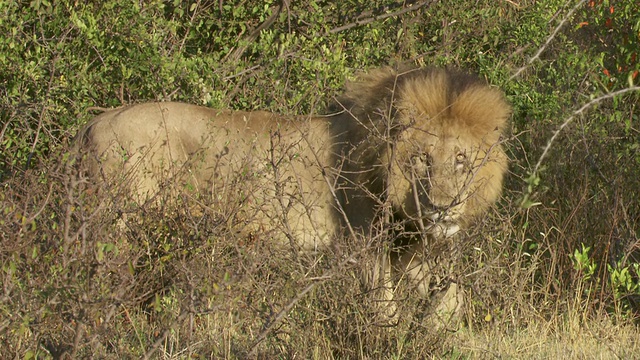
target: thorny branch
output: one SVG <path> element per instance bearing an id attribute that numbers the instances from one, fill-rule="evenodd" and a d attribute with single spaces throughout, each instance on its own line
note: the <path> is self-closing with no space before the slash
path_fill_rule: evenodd
<path id="1" fill-rule="evenodd" d="M 577 110 L 573 112 L 573 114 L 567 118 L 555 132 L 549 140 L 542 153 L 533 171 L 533 174 L 537 174 L 542 162 L 547 155 L 549 150 L 559 134 L 563 129 L 573 121 L 576 117 L 580 115 L 584 112 L 589 108 L 603 101 L 629 92 L 636 91 L 640 91 L 640 86 L 632 86 L 627 88 L 606 94 L 596 98 L 592 100 L 585 104 Z"/>
<path id="2" fill-rule="evenodd" d="M 603 101 L 626 93 L 640 90 L 640 86 L 630 86 L 630 87 L 603 95 L 593 99 L 575 111 L 567 118 L 565 120 L 550 138 L 533 170 L 533 174 L 537 174 L 543 161 L 546 157 L 551 147 L 562 130 L 574 120 L 578 116 L 585 112 L 589 108 Z M 526 64 L 517 70 L 508 80 L 512 80 L 516 78 L 534 62 L 539 58 L 563 27 L 580 7 L 586 3 L 586 0 L 581 0 L 575 4 L 563 18 L 545 42 L 532 57 L 528 60 Z"/>
<path id="3" fill-rule="evenodd" d="M 566 23 L 571 17 L 576 10 L 586 2 L 586 0 L 581 0 L 564 16 L 558 25 L 554 30 L 552 34 L 548 37 L 546 41 L 538 50 L 535 55 L 530 58 L 525 65 L 518 69 L 509 79 L 511 81 L 517 77 L 536 60 L 537 60 L 544 51 L 548 47 L 551 42 L 556 36 L 560 30 Z"/>
<path id="4" fill-rule="evenodd" d="M 414 11 L 428 5 L 430 5 L 435 1 L 433 0 L 429 1 L 422 1 L 411 5 L 394 12 L 380 15 L 373 16 L 362 20 L 357 20 L 353 22 L 330 30 L 329 33 L 333 34 L 353 28 L 359 26 L 365 25 L 373 22 L 382 20 L 386 19 L 390 17 L 394 17 L 402 15 L 409 12 Z"/>

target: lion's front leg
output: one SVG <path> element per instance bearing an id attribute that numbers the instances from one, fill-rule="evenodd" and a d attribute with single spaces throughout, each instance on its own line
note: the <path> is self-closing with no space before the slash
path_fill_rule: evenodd
<path id="1" fill-rule="evenodd" d="M 464 292 L 457 282 L 451 281 L 446 288 L 433 295 L 433 299 L 432 303 L 436 308 L 432 308 L 430 321 L 431 321 L 436 329 L 457 329 L 462 319 L 464 302 Z"/>
<path id="2" fill-rule="evenodd" d="M 397 305 L 394 298 L 395 284 L 392 277 L 392 268 L 389 254 L 386 250 L 381 250 L 376 256 L 373 266 L 368 267 L 365 281 L 368 289 L 372 290 L 374 295 L 375 306 L 381 316 L 380 320 L 386 325 L 396 324 L 398 319 Z"/>
<path id="3" fill-rule="evenodd" d="M 414 243 L 400 256 L 398 266 L 402 271 L 412 287 L 416 289 L 419 294 L 430 302 L 429 310 L 430 316 L 429 321 L 433 323 L 434 329 L 451 328 L 456 328 L 461 317 L 464 303 L 463 292 L 458 283 L 452 278 L 454 259 L 425 253 L 423 243 Z"/>
<path id="4" fill-rule="evenodd" d="M 399 259 L 398 267 L 402 273 L 403 276 L 407 278 L 411 287 L 417 290 L 420 295 L 425 298 L 428 298 L 431 291 L 432 273 L 429 265 L 425 261 L 425 256 L 419 244 L 413 244 L 407 251 L 403 251 Z"/>

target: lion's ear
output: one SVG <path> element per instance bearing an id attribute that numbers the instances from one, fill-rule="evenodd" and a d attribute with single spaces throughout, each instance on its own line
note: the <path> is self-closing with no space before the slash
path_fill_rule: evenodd
<path id="1" fill-rule="evenodd" d="M 343 97 L 348 99 L 355 105 L 367 109 L 378 108 L 380 104 L 384 104 L 387 100 L 391 98 L 396 86 L 395 85 L 398 74 L 389 66 L 369 72 L 358 75 L 355 80 L 348 81 L 345 86 L 345 92 Z"/>
<path id="2" fill-rule="evenodd" d="M 511 108 L 502 94 L 499 90 L 490 88 L 485 86 L 475 86 L 467 89 L 458 95 L 455 102 L 451 106 L 451 113 L 452 117 L 464 122 L 465 127 L 472 130 L 472 135 L 477 139 L 486 138 L 487 135 L 493 134 L 497 137 L 502 133 L 506 126 L 507 121 L 511 114 Z"/>
<path id="3" fill-rule="evenodd" d="M 356 80 L 347 82 L 346 87 L 347 93 L 362 94 L 358 91 L 364 91 L 368 93 L 372 91 L 366 91 L 368 88 L 369 90 L 378 89 L 382 85 L 384 85 L 388 83 L 390 79 L 393 79 L 399 75 L 391 67 L 382 67 L 384 68 L 377 69 L 370 72 L 357 75 Z"/>

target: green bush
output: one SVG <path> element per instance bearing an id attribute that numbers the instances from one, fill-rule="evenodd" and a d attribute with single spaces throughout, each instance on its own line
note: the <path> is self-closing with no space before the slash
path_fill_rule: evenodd
<path id="1" fill-rule="evenodd" d="M 110 198 L 98 198 L 85 190 L 66 153 L 75 133 L 100 109 L 153 100 L 178 100 L 220 108 L 273 110 L 288 115 L 324 112 L 328 102 L 360 70 L 403 63 L 459 67 L 479 74 L 505 91 L 514 111 L 510 136 L 505 140 L 512 162 L 503 198 L 496 210 L 467 233 L 461 269 L 471 299 L 465 327 L 513 330 L 534 322 L 530 319 L 556 319 L 575 305 L 588 316 L 604 312 L 628 320 L 637 314 L 640 212 L 640 125 L 637 90 L 593 104 L 573 119 L 574 112 L 597 98 L 639 82 L 640 6 L 636 0 L 604 1 L 381 1 L 247 1 L 232 3 L 217 1 L 0 1 L 0 266 L 0 356 L 17 358 L 96 357 L 176 357 L 243 358 L 247 356 L 322 358 L 464 358 L 470 352 L 447 334 L 433 332 L 421 321 L 423 302 L 408 295 L 401 307 L 409 320 L 391 329 L 373 326 L 352 266 L 344 265 L 338 252 L 320 260 L 295 258 L 258 244 L 239 243 L 222 219 L 194 214 L 178 200 L 159 210 L 136 209 L 145 215 L 118 228 L 130 209 L 114 208 Z M 296 296 L 314 280 L 316 287 L 298 300 Z M 546 147 L 550 150 L 537 172 L 533 170 Z M 563 123 L 567 124 L 551 145 L 548 140 Z"/>

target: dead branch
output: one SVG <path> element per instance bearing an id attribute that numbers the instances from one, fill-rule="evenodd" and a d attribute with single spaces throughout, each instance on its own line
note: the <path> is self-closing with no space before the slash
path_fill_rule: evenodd
<path id="1" fill-rule="evenodd" d="M 580 0 L 563 18 L 554 30 L 552 34 L 548 37 L 546 41 L 538 50 L 535 55 L 530 58 L 525 65 L 518 69 L 509 79 L 510 81 L 517 77 L 536 60 L 537 60 L 544 51 L 549 45 L 554 38 L 555 38 L 559 31 L 566 23 L 571 17 L 576 10 L 586 2 L 586 0 Z"/>
<path id="2" fill-rule="evenodd" d="M 359 26 L 365 25 L 371 23 L 393 17 L 399 16 L 409 12 L 414 11 L 421 8 L 431 4 L 435 2 L 435 0 L 428 0 L 426 1 L 422 1 L 411 5 L 407 7 L 394 12 L 380 15 L 373 16 L 362 20 L 357 20 L 351 23 L 329 30 L 329 34 L 334 34 L 343 31 Z"/>
<path id="3" fill-rule="evenodd" d="M 244 53 L 248 47 L 250 43 L 254 42 L 262 31 L 268 28 L 276 21 L 284 7 L 289 8 L 289 0 L 282 0 L 279 5 L 270 7 L 272 15 L 250 33 L 250 34 L 240 41 L 240 46 L 231 52 L 226 56 L 224 60 L 229 60 L 235 62 L 239 60 Z"/>
<path id="4" fill-rule="evenodd" d="M 629 92 L 636 91 L 640 91 L 640 86 L 632 86 L 627 88 L 609 93 L 596 98 L 590 101 L 575 111 L 566 119 L 554 133 L 548 142 L 544 149 L 542 154 L 537 162 L 533 171 L 533 174 L 537 174 L 544 158 L 548 155 L 548 152 L 556 139 L 562 130 L 568 125 L 578 116 L 585 112 L 589 108 L 603 101 Z"/>

